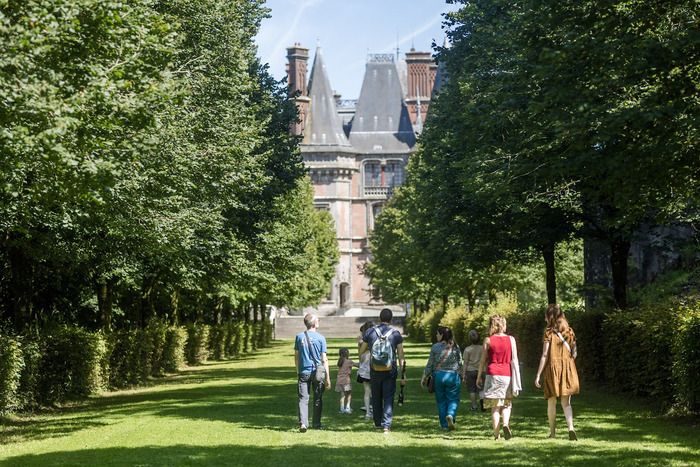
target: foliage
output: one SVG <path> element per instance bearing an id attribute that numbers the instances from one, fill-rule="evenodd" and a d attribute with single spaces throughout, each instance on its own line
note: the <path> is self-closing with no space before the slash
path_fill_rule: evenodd
<path id="1" fill-rule="evenodd" d="M 697 303 L 693 306 L 682 307 L 678 312 L 678 328 L 674 334 L 673 345 L 673 360 L 672 373 L 675 389 L 675 403 L 683 409 L 695 412 L 700 411 L 700 388 L 697 383 L 697 379 L 700 374 L 700 321 L 700 304 Z"/>
<path id="2" fill-rule="evenodd" d="M 37 388 L 38 394 L 38 401 L 43 404 L 49 404 L 84 398 L 106 387 L 107 375 L 102 374 L 102 362 L 107 349 L 105 338 L 99 333 L 92 333 L 81 328 L 62 326 L 48 332 L 42 336 L 42 355 Z"/>
<path id="3" fill-rule="evenodd" d="M 0 334 L 0 414 L 16 408 L 19 404 L 18 397 L 18 389 L 20 386 L 21 375 L 24 365 L 20 343 L 16 340 L 8 336 Z"/>
<path id="4" fill-rule="evenodd" d="M 211 326 L 193 323 L 186 326 L 187 338 L 185 346 L 185 357 L 188 365 L 199 365 L 207 361 L 209 357 L 208 340 L 210 333 L 210 327 Z"/>

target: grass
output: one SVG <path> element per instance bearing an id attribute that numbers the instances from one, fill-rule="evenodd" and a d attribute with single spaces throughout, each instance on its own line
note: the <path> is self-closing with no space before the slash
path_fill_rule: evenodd
<path id="1" fill-rule="evenodd" d="M 232 361 L 207 363 L 141 389 L 108 393 L 76 406 L 34 415 L 22 415 L 3 420 L 0 433 L 0 466 L 109 465 L 252 465 L 256 466 L 337 465 L 495 465 L 632 465 L 700 465 L 700 432 L 696 419 L 671 419 L 656 414 L 648 402 L 604 393 L 584 384 L 582 396 L 573 399 L 579 442 L 569 442 L 561 414 L 559 439 L 547 440 L 546 403 L 531 385 L 532 372 L 525 373 L 526 391 L 515 401 L 512 424 L 515 437 L 509 441 L 494 441 L 490 435 L 490 420 L 486 413 L 469 414 L 467 405 L 461 405 L 456 432 L 440 432 L 433 397 L 419 389 L 418 381 L 430 347 L 424 344 L 406 344 L 410 378 L 404 407 L 395 407 L 394 431 L 388 436 L 373 431 L 360 410 L 362 390 L 359 384 L 354 384 L 354 415 L 338 415 L 338 394 L 326 391 L 323 423 L 328 429 L 300 434 L 296 428 L 296 390 L 291 341 L 281 341 L 259 353 Z M 353 340 L 329 340 L 332 364 L 341 345 L 353 349 Z"/>

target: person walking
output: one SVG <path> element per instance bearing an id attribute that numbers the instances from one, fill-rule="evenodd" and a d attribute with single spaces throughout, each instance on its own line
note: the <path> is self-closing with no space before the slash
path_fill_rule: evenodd
<path id="1" fill-rule="evenodd" d="M 479 390 L 476 383 L 477 381 L 478 370 L 481 360 L 483 347 L 479 343 L 479 334 L 475 329 L 471 329 L 468 334 L 470 345 L 465 348 L 463 356 L 463 365 L 464 369 L 462 377 L 465 385 L 470 394 L 471 407 L 471 411 L 478 411 L 477 403 Z M 483 410 L 483 400 L 481 400 L 481 407 Z"/>
<path id="2" fill-rule="evenodd" d="M 404 371 L 406 366 L 403 347 L 403 338 L 400 332 L 391 326 L 393 315 L 391 309 L 385 308 L 380 311 L 380 324 L 369 329 L 365 332 L 362 343 L 359 348 L 360 356 L 369 349 L 370 353 L 370 380 L 373 417 L 375 428 L 383 430 L 386 435 L 390 432 L 393 419 L 393 401 L 396 390 L 396 383 L 399 361 Z M 402 378 L 401 383 L 405 385 L 405 378 Z"/>
<path id="3" fill-rule="evenodd" d="M 294 348 L 295 352 L 295 365 L 298 376 L 298 408 L 299 430 L 304 434 L 309 426 L 308 419 L 308 406 L 310 395 L 313 391 L 313 411 L 312 428 L 321 429 L 321 418 L 323 405 L 322 398 L 324 389 L 330 386 L 330 375 L 327 354 L 327 346 L 325 337 L 318 332 L 319 322 L 318 317 L 312 314 L 308 314 L 303 318 L 307 330 L 296 335 Z"/>
<path id="4" fill-rule="evenodd" d="M 434 392 L 438 410 L 439 424 L 442 429 L 454 430 L 460 400 L 461 382 L 461 376 L 463 363 L 462 356 L 459 346 L 454 342 L 453 334 L 450 328 L 441 326 L 437 328 L 436 337 L 437 342 L 432 347 L 421 381 L 421 387 L 424 387 L 428 378 L 432 376 L 434 383 Z"/>
<path id="5" fill-rule="evenodd" d="M 578 439 L 573 425 L 573 413 L 571 405 L 571 396 L 579 393 L 579 381 L 575 361 L 577 354 L 575 334 L 558 304 L 549 304 L 545 316 L 546 325 L 543 341 L 543 349 L 534 384 L 537 388 L 541 387 L 540 379 L 544 370 L 544 396 L 548 403 L 549 438 L 555 438 L 556 428 L 556 403 L 559 398 L 566 421 L 570 440 L 574 441 Z"/>
<path id="6" fill-rule="evenodd" d="M 517 355 L 517 348 L 514 338 L 506 334 L 507 326 L 505 317 L 495 315 L 490 318 L 489 336 L 484 339 L 482 358 L 477 377 L 477 385 L 484 387 L 484 407 L 492 409 L 492 423 L 494 439 L 498 440 L 500 436 L 500 423 L 502 418 L 504 437 L 507 441 L 513 437 L 510 422 L 513 397 L 518 395 L 522 388 L 520 379 L 519 366 Z M 485 378 L 482 384 L 482 376 L 485 372 Z"/>
<path id="7" fill-rule="evenodd" d="M 371 396 L 370 373 L 370 353 L 368 349 L 359 355 L 359 366 L 357 376 L 357 382 L 363 384 L 363 399 L 364 405 L 362 409 L 365 411 L 365 420 L 372 418 Z M 358 337 L 358 352 L 362 345 L 364 333 L 375 324 L 371 321 L 366 321 L 360 328 L 360 333 Z"/>

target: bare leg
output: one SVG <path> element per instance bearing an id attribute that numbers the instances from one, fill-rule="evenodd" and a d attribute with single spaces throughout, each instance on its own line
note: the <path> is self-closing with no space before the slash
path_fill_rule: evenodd
<path id="1" fill-rule="evenodd" d="M 504 407 L 502 408 L 503 424 L 504 427 L 508 426 L 509 427 L 510 426 L 509 422 L 512 408 L 512 404 L 511 406 Z"/>
<path id="2" fill-rule="evenodd" d="M 345 393 L 346 403 L 346 409 L 349 410 L 351 409 L 351 403 L 352 395 L 351 391 L 349 391 Z"/>
<path id="3" fill-rule="evenodd" d="M 499 437 L 500 427 L 499 428 L 500 422 L 500 408 L 498 407 L 493 407 L 492 410 L 492 424 L 494 437 L 497 438 Z"/>
<path id="4" fill-rule="evenodd" d="M 551 397 L 547 400 L 548 406 L 547 412 L 550 431 L 549 437 L 555 437 L 556 427 L 556 397 Z"/>
<path id="5" fill-rule="evenodd" d="M 370 414 L 372 409 L 371 408 L 371 387 L 368 381 L 363 383 L 364 389 L 364 402 L 367 414 Z"/>
<path id="6" fill-rule="evenodd" d="M 565 417 L 567 425 L 569 431 L 574 431 L 572 407 L 570 401 L 570 395 L 566 396 L 562 396 L 560 400 L 561 404 Z"/>
<path id="7" fill-rule="evenodd" d="M 345 395 L 342 391 L 340 394 L 340 411 L 343 412 L 345 408 Z"/>

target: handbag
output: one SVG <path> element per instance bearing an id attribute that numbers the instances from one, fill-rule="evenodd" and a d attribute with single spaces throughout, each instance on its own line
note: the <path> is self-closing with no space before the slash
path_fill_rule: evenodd
<path id="1" fill-rule="evenodd" d="M 314 373 L 314 378 L 317 383 L 321 383 L 325 381 L 326 377 L 325 371 L 325 367 L 321 364 L 322 362 L 319 356 L 318 361 L 319 362 L 316 366 Z M 307 331 L 304 332 L 306 338 L 306 342 L 309 349 L 310 355 L 314 347 L 312 346 Z"/>
<path id="2" fill-rule="evenodd" d="M 426 383 L 428 392 L 429 393 L 434 393 L 434 378 L 432 374 L 427 377 Z M 444 354 L 434 371 L 438 371 L 438 370 L 449 354 L 453 347 L 449 346 L 449 348 L 445 349 Z"/>

